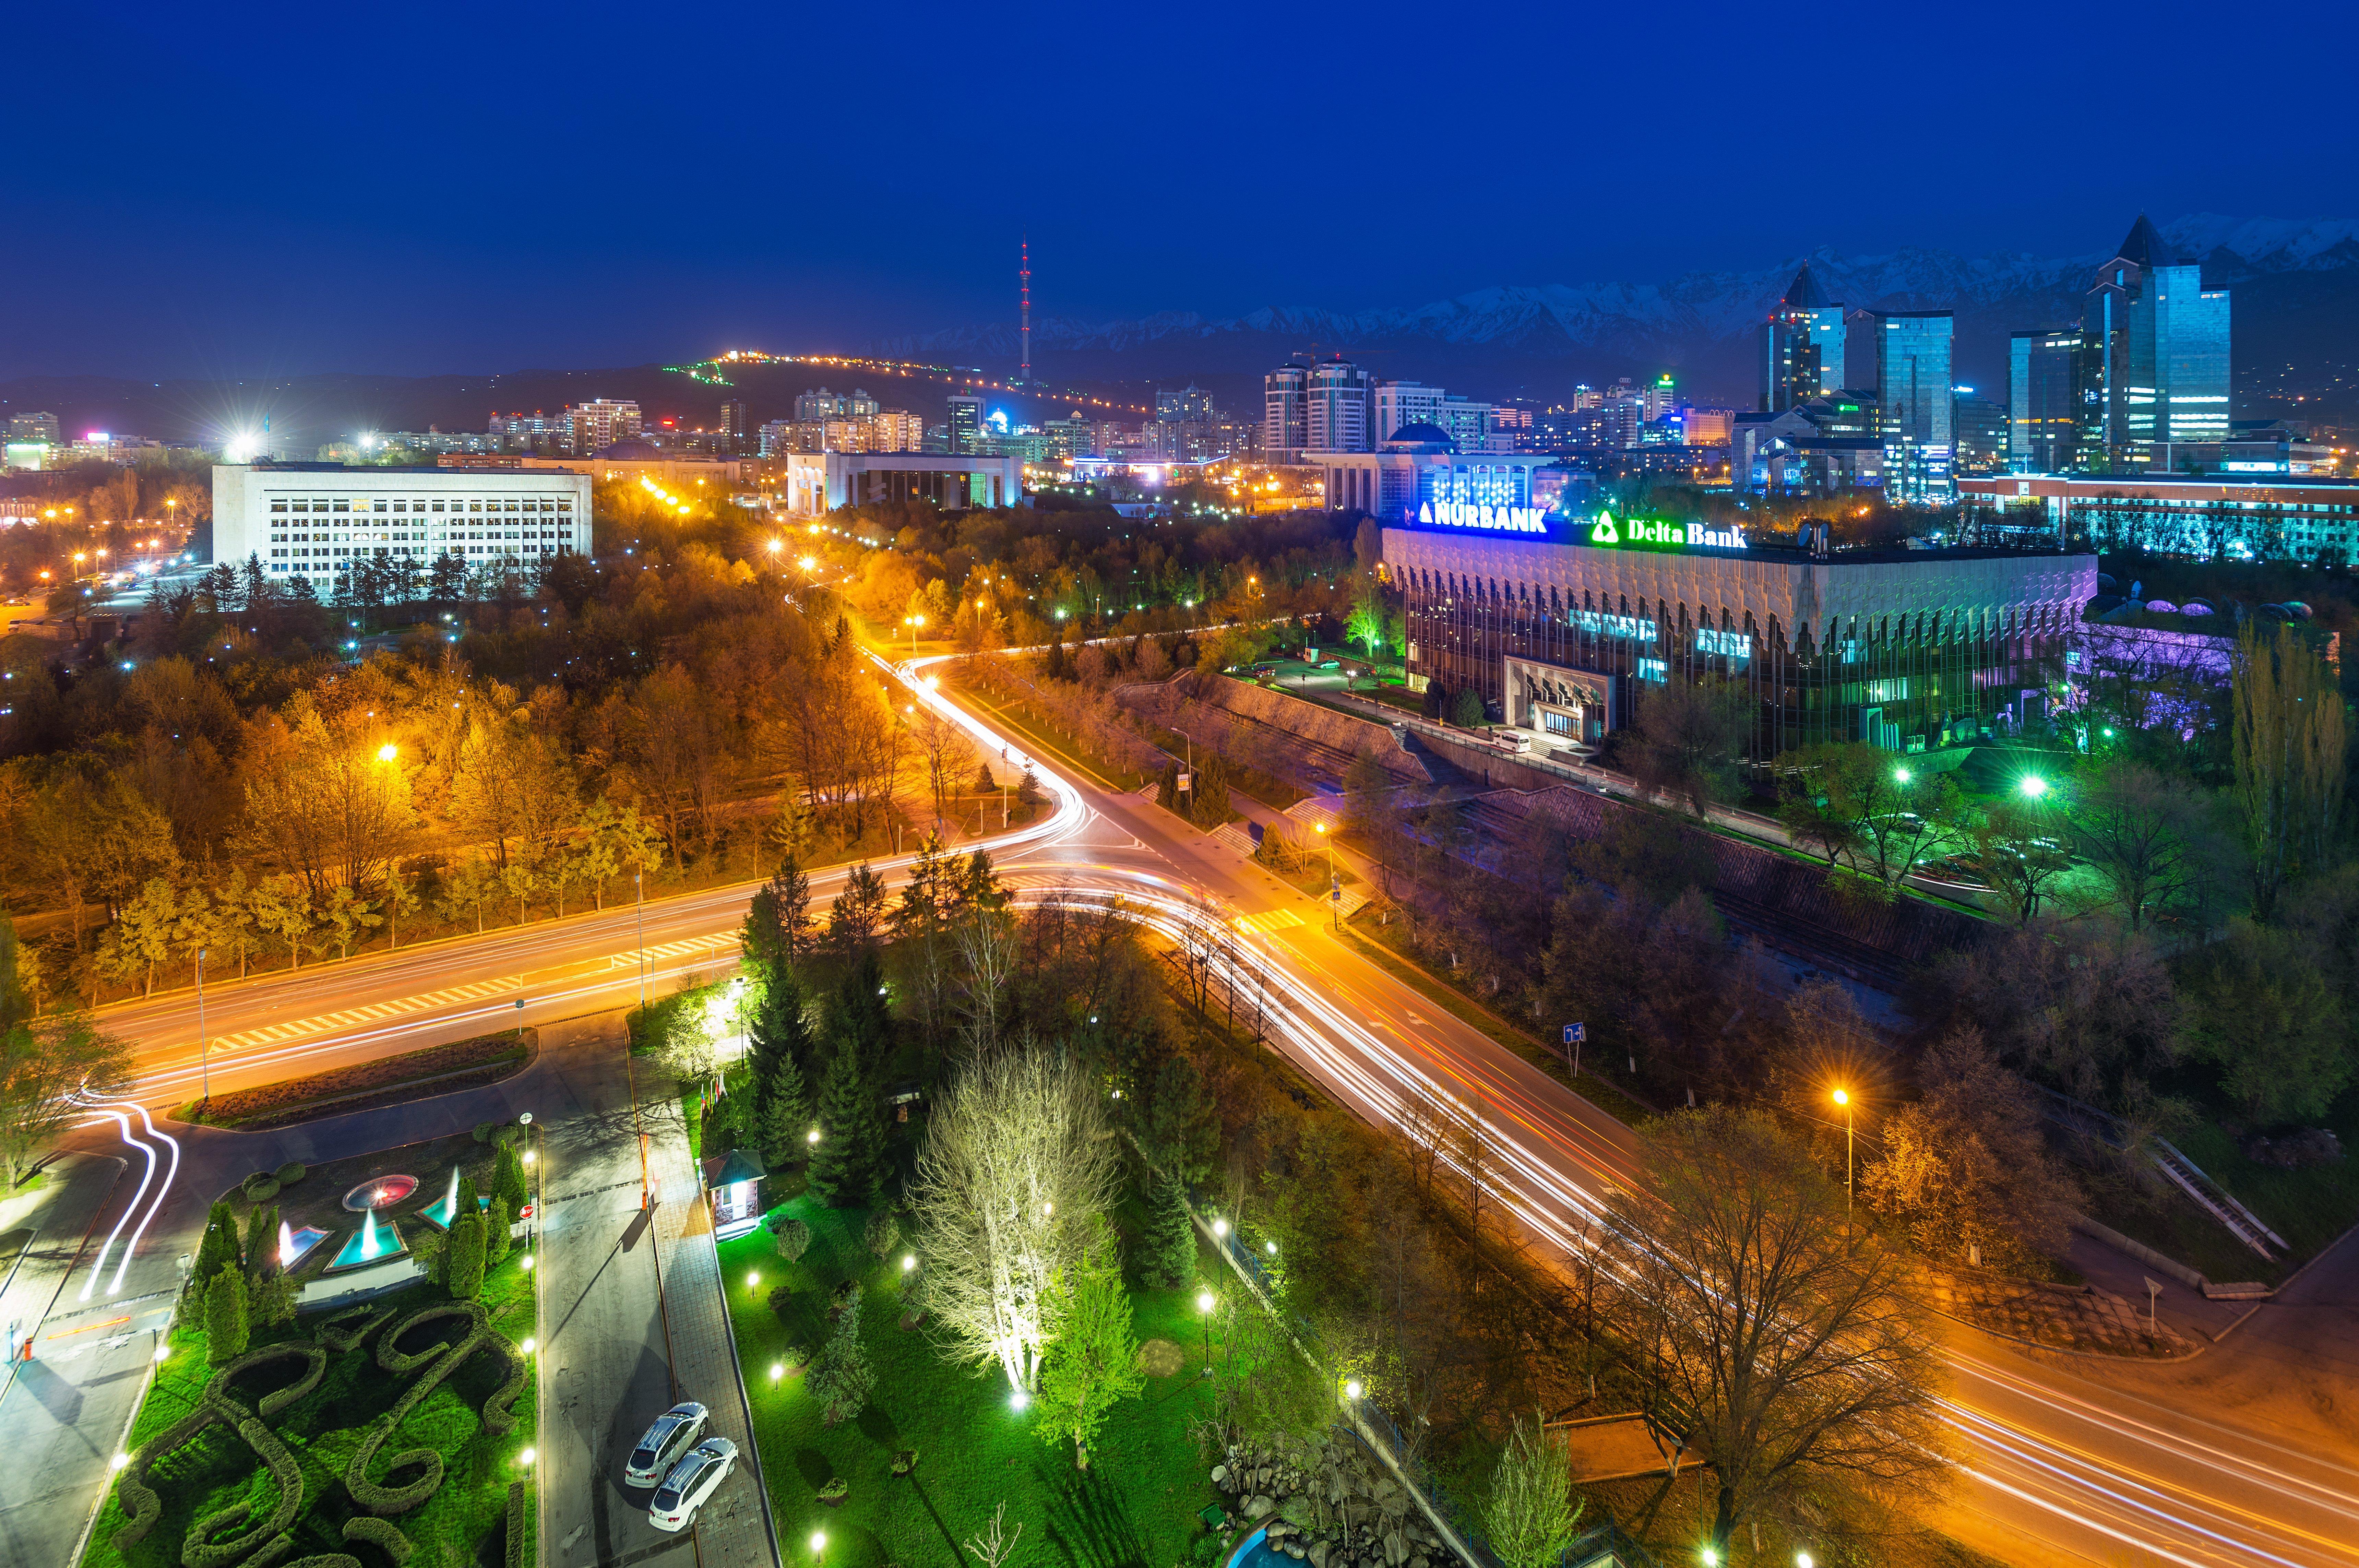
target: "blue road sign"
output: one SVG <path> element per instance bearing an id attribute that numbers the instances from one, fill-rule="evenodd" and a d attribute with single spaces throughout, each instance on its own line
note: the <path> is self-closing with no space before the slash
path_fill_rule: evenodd
<path id="1" fill-rule="evenodd" d="M 1585 1022 L 1575 1022 L 1563 1026 L 1563 1044 L 1570 1045 L 1585 1042 Z"/>

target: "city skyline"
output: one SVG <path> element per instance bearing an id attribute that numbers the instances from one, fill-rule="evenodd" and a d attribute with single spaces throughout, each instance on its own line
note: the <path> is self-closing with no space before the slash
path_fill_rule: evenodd
<path id="1" fill-rule="evenodd" d="M 1625 182 L 1610 203 L 1541 196 L 1531 181 L 1567 137 L 1555 93 L 1501 91 L 1499 33 L 1354 11 L 1292 16 L 1251 49 L 1221 27 L 1052 15 L 1017 37 L 981 15 L 944 13 L 903 43 L 897 79 L 994 85 L 990 103 L 887 99 L 847 73 L 799 81 L 797 113 L 781 118 L 711 49 L 712 35 L 591 10 L 555 32 L 522 19 L 474 18 L 464 47 L 485 62 L 529 60 L 532 78 L 450 72 L 451 38 L 429 25 L 390 35 L 359 15 L 223 31 L 185 14 L 140 8 L 27 18 L 21 123 L 73 128 L 13 169 L 11 295 L 46 301 L 0 330 L 0 374 L 259 375 L 341 370 L 399 374 L 665 359 L 737 344 L 848 348 L 889 337 L 1016 319 L 1019 245 L 1029 239 L 1037 363 L 1051 374 L 1049 322 L 1120 321 L 1177 309 L 1217 318 L 1293 303 L 1346 311 L 1454 299 L 1470 290 L 1771 266 L 1829 247 L 1865 256 L 1909 246 L 2062 256 L 2089 251 L 2087 212 L 2315 213 L 2318 169 L 2349 156 L 2355 133 L 2332 112 L 2332 38 L 2261 72 L 2229 71 L 2159 27 L 2117 38 L 2113 74 L 2160 101 L 2200 103 L 2216 125 L 2263 125 L 2301 159 L 2253 160 L 2229 135 L 2078 164 L 2071 191 L 2043 197 L 1993 169 L 2032 166 L 2051 148 L 2038 74 L 2011 67 L 2022 38 L 2070 29 L 2051 10 L 1986 17 L 1962 32 L 1940 16 L 1905 17 L 1846 46 L 1849 74 L 1865 80 L 1908 68 L 1921 136 L 1872 138 L 1848 153 L 1843 203 L 1801 202 L 1767 182 L 1714 180 L 1707 201 L 1677 180 Z M 1630 58 L 1665 69 L 1588 74 L 1572 137 L 1640 125 L 1685 158 L 1724 163 L 1760 135 L 1753 82 L 1837 69 L 1813 39 L 1752 39 L 1745 49 L 1696 49 L 1690 19 L 1536 16 L 1514 19 L 1518 58 Z M 1371 88 L 1370 150 L 1320 162 L 1221 158 L 1212 150 L 1312 60 Z M 1185 96 L 1219 177 L 1218 222 L 1166 206 L 1124 125 L 1158 92 Z M 816 126 L 834 127 L 864 148 L 853 210 L 819 190 L 751 202 L 692 192 L 763 187 Z M 730 21 L 731 60 L 856 49 L 865 20 L 832 15 Z M 1419 117 L 1482 128 L 1486 158 L 1469 162 L 1451 137 L 1388 137 L 1376 110 L 1407 27 L 1420 33 Z M 1397 211 L 1398 193 L 1438 180 L 1483 221 L 1349 226 L 1347 249 L 1321 243 L 1314 211 Z M 976 128 L 943 138 L 941 121 L 965 113 Z"/>

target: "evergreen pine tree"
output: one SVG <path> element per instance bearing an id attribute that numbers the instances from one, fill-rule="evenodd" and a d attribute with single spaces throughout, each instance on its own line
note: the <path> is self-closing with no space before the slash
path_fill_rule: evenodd
<path id="1" fill-rule="evenodd" d="M 513 1213 L 506 1198 L 495 1196 L 485 1216 L 484 1232 L 484 1270 L 486 1274 L 506 1258 L 513 1243 L 508 1230 L 513 1221 Z"/>
<path id="2" fill-rule="evenodd" d="M 258 1277 L 277 1268 L 277 1234 L 279 1212 L 277 1205 L 257 1203 L 250 1213 L 245 1231 L 244 1259 L 248 1270 Z"/>
<path id="3" fill-rule="evenodd" d="M 451 1216 L 453 1224 L 460 1217 L 477 1214 L 480 1209 L 480 1194 L 470 1174 L 462 1171 L 456 1185 L 455 1200 Z"/>
<path id="4" fill-rule="evenodd" d="M 790 1056 L 784 1061 L 768 1083 L 767 1105 L 757 1110 L 751 1136 L 771 1171 L 785 1171 L 812 1151 L 807 1137 L 812 1126 L 812 1108 L 806 1081 Z"/>
<path id="5" fill-rule="evenodd" d="M 484 1218 L 471 1210 L 462 1213 L 451 1225 L 445 1244 L 444 1282 L 451 1295 L 457 1300 L 473 1300 L 479 1292 L 485 1264 L 485 1229 Z"/>
<path id="6" fill-rule="evenodd" d="M 871 1077 L 863 1068 L 856 1040 L 841 1036 L 823 1083 L 818 1120 L 821 1136 L 812 1153 L 810 1179 L 812 1191 L 831 1207 L 866 1207 L 874 1202 L 882 1186 L 882 1161 L 885 1130 Z"/>
<path id="7" fill-rule="evenodd" d="M 521 1161 L 512 1146 L 503 1143 L 497 1157 L 493 1182 L 494 1194 L 506 1204 L 511 1218 L 519 1214 L 529 1199 L 529 1190 Z"/>
<path id="8" fill-rule="evenodd" d="M 1182 1184 L 1172 1177 L 1157 1178 L 1150 1192 L 1147 1222 L 1141 1238 L 1137 1264 L 1142 1274 L 1158 1279 L 1171 1287 L 1184 1287 L 1193 1279 L 1196 1261 L 1196 1238 Z"/>
<path id="9" fill-rule="evenodd" d="M 212 1206 L 190 1278 L 197 1285 L 205 1286 L 223 1267 L 235 1268 L 240 1264 L 239 1230 L 234 1212 L 226 1200 L 219 1200 Z"/>
<path id="10" fill-rule="evenodd" d="M 210 1364 L 219 1367 L 245 1354 L 250 1340 L 248 1293 L 245 1277 L 239 1269 L 232 1266 L 220 1271 L 206 1289 L 204 1319 Z"/>
<path id="11" fill-rule="evenodd" d="M 864 952 L 847 970 L 838 985 L 831 1028 L 838 1042 L 850 1041 L 857 1051 L 859 1068 L 864 1077 L 882 1068 L 892 1046 L 893 1022 L 881 964 L 874 949 Z"/>
<path id="12" fill-rule="evenodd" d="M 866 1405 L 875 1377 L 861 1341 L 862 1293 L 855 1290 L 840 1316 L 837 1325 L 807 1377 L 807 1388 L 823 1408 L 823 1424 L 831 1426 L 858 1415 Z"/>
<path id="13" fill-rule="evenodd" d="M 746 1129 L 772 1165 L 784 1166 L 803 1151 L 775 1144 L 776 1135 L 782 1131 L 799 1145 L 808 1127 L 810 1111 L 807 1070 L 812 1060 L 812 1043 L 802 987 L 791 970 L 774 968 L 765 985 L 748 1028 L 755 1112 L 753 1127 Z"/>

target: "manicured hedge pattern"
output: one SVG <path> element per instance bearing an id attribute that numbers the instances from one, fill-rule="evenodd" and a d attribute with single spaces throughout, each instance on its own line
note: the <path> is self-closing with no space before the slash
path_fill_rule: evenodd
<path id="1" fill-rule="evenodd" d="M 163 1510 L 148 1477 L 155 1464 L 219 1423 L 234 1429 L 272 1475 L 279 1497 L 267 1518 L 247 1528 L 254 1505 L 239 1501 L 192 1523 L 182 1542 L 182 1568 L 276 1568 L 295 1544 L 288 1530 L 302 1512 L 306 1492 L 296 1458 L 264 1421 L 317 1389 L 328 1368 L 328 1351 L 355 1352 L 391 1314 L 386 1308 L 354 1308 L 323 1320 L 315 1330 L 318 1345 L 285 1341 L 245 1355 L 216 1370 L 205 1386 L 198 1409 L 152 1439 L 132 1455 L 116 1481 L 116 1497 L 127 1519 L 113 1539 L 134 1545 L 149 1534 Z M 408 1416 L 476 1351 L 496 1351 L 507 1364 L 508 1375 L 481 1408 L 483 1431 L 496 1437 L 514 1430 L 516 1419 L 511 1406 L 526 1388 L 530 1365 L 517 1345 L 490 1327 L 487 1311 L 475 1301 L 451 1301 L 423 1307 L 384 1332 L 373 1354 L 379 1367 L 397 1376 L 427 1368 L 364 1433 L 343 1475 L 347 1491 L 366 1514 L 345 1521 L 343 1540 L 376 1545 L 398 1565 L 409 1556 L 413 1545 L 388 1519 L 423 1505 L 440 1487 L 445 1475 L 443 1457 L 433 1448 L 413 1448 L 390 1454 L 386 1473 L 419 1465 L 424 1473 L 401 1487 L 387 1486 L 369 1477 L 379 1454 Z M 304 1364 L 297 1379 L 261 1397 L 256 1413 L 234 1395 L 235 1380 L 258 1368 L 291 1359 Z M 465 1333 L 412 1355 L 395 1348 L 405 1333 L 442 1317 L 465 1320 Z M 516 1565 L 523 1544 L 522 1484 L 511 1486 L 507 1513 L 507 1561 Z M 282 1568 L 364 1568 L 350 1553 L 332 1552 L 288 1562 Z"/>

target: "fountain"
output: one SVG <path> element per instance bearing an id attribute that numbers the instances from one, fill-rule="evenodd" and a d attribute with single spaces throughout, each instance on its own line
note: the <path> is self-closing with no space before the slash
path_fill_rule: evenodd
<path id="1" fill-rule="evenodd" d="M 406 1174 L 391 1174 L 375 1178 L 358 1184 L 342 1196 L 342 1204 L 347 1211 L 363 1212 L 389 1208 L 409 1198 L 417 1190 L 419 1183 L 416 1178 Z"/>
<path id="2" fill-rule="evenodd" d="M 333 1273 L 400 1255 L 408 1249 L 396 1224 L 388 1218 L 380 1235 L 374 1207 L 364 1210 L 363 1228 L 348 1239 L 327 1267 L 327 1272 Z"/>
<path id="3" fill-rule="evenodd" d="M 330 1231 L 310 1225 L 291 1228 L 283 1220 L 279 1226 L 278 1263 L 282 1271 L 291 1271 L 321 1243 L 328 1238 Z"/>
<path id="4" fill-rule="evenodd" d="M 454 1163 L 451 1172 L 449 1190 L 443 1198 L 421 1212 L 420 1216 L 439 1228 L 447 1231 L 455 1214 L 461 1173 L 460 1168 Z"/>

